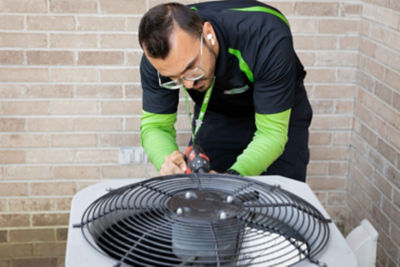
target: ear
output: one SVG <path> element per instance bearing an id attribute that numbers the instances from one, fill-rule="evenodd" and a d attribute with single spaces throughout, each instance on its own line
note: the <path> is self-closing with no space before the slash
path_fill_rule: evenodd
<path id="1" fill-rule="evenodd" d="M 206 21 L 203 26 L 203 33 L 205 36 L 207 41 L 213 46 L 215 45 L 217 40 L 216 37 L 215 32 L 210 22 Z"/>

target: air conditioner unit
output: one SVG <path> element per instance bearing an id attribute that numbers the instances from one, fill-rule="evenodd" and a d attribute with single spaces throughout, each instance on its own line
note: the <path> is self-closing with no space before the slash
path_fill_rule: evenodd
<path id="1" fill-rule="evenodd" d="M 330 266 L 353 267 L 357 266 L 356 258 L 350 247 L 308 185 L 294 180 L 279 176 L 242 177 L 218 174 L 186 174 L 146 179 L 128 179 L 108 180 L 88 187 L 77 193 L 72 201 L 65 262 L 67 267 L 94 266 L 98 267 L 119 266 L 293 266 L 299 267 L 312 266 Z"/>

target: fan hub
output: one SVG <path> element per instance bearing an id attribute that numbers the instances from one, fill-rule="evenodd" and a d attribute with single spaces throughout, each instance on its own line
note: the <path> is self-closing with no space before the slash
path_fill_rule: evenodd
<path id="1" fill-rule="evenodd" d="M 242 202 L 234 199 L 232 201 L 232 196 L 222 191 L 202 190 L 190 190 L 188 191 L 177 192 L 167 203 L 168 207 L 178 216 L 185 219 L 215 222 L 222 220 L 234 218 L 243 211 L 243 207 Z"/>

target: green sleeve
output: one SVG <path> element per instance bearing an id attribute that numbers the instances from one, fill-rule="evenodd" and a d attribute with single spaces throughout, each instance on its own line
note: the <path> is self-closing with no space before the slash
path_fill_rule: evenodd
<path id="1" fill-rule="evenodd" d="M 255 117 L 256 127 L 257 129 L 252 140 L 242 154 L 238 156 L 236 161 L 230 169 L 235 170 L 244 176 L 249 176 L 258 175 L 265 171 L 283 152 L 286 143 L 288 139 L 288 128 L 291 109 L 275 114 L 268 114 L 268 115 L 256 113 Z"/>
<path id="2" fill-rule="evenodd" d="M 166 155 L 170 154 L 174 151 L 179 149 L 176 142 L 176 131 L 174 127 L 177 117 L 177 113 L 169 114 L 157 114 L 144 111 L 142 113 L 140 132 L 141 130 L 141 143 L 149 159 L 154 166 L 159 171 L 164 161 Z"/>

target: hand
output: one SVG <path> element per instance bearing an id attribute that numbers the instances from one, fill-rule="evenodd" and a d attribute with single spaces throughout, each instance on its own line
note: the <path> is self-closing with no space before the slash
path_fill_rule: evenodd
<path id="1" fill-rule="evenodd" d="M 217 174 L 218 172 L 214 170 L 210 170 L 209 173 L 213 174 Z"/>
<path id="2" fill-rule="evenodd" d="M 175 151 L 169 155 L 166 156 L 164 162 L 161 167 L 160 172 L 161 175 L 180 174 L 185 173 L 187 167 L 185 159 L 185 155 L 181 152 L 179 151 Z"/>

